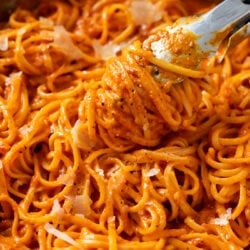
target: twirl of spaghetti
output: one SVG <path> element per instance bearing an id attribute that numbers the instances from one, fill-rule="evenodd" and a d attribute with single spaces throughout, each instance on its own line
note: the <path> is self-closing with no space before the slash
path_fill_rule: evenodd
<path id="1" fill-rule="evenodd" d="M 0 249 L 100 249 L 120 250 L 139 249 L 190 249 L 194 250 L 249 249 L 250 239 L 250 40 L 246 39 L 228 53 L 222 62 L 218 63 L 215 57 L 207 62 L 207 67 L 195 70 L 155 58 L 145 44 L 145 40 L 156 34 L 181 17 L 204 12 L 216 5 L 216 1 L 147 0 L 49 1 L 43 0 L 33 11 L 19 8 L 11 14 L 8 22 L 1 24 L 0 39 Z"/>

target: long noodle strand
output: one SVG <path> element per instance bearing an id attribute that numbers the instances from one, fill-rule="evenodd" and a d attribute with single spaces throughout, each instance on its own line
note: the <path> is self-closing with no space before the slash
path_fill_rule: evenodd
<path id="1" fill-rule="evenodd" d="M 33 10 L 26 10 L 19 7 L 12 13 L 8 21 L 0 24 L 0 225 L 0 249 L 39 249 L 43 250 L 76 249 L 119 249 L 123 250 L 152 249 L 190 249 L 194 250 L 249 249 L 250 243 L 250 44 L 249 37 L 228 53 L 220 64 L 216 56 L 208 61 L 206 66 L 195 70 L 155 58 L 148 46 L 150 39 L 183 16 L 203 13 L 216 5 L 219 1 L 141 0 L 107 0 L 93 1 L 60 0 L 52 1 L 42 0 Z"/>

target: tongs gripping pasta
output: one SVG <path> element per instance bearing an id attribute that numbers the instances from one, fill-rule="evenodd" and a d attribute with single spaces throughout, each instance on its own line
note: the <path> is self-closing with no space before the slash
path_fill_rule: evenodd
<path id="1" fill-rule="evenodd" d="M 240 42 L 245 38 L 250 35 L 250 0 L 226 0 L 210 11 L 200 16 L 184 18 L 173 26 L 167 26 L 164 35 L 152 39 L 152 37 L 145 41 L 146 47 L 150 47 L 155 57 L 164 61 L 195 69 L 199 66 L 204 59 L 206 59 L 219 52 L 220 58 L 222 59 L 229 48 Z"/>

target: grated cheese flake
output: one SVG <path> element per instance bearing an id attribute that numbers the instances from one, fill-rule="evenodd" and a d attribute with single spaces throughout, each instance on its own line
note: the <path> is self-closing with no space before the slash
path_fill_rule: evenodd
<path id="1" fill-rule="evenodd" d="M 71 237 L 65 233 L 55 228 L 52 224 L 48 223 L 47 222 L 44 226 L 44 228 L 47 232 L 64 241 L 71 245 L 76 247 L 79 248 L 81 247 L 79 243 L 78 243 Z"/>
<path id="2" fill-rule="evenodd" d="M 12 82 L 18 80 L 22 80 L 20 79 L 23 75 L 22 71 L 18 71 L 20 72 L 11 73 L 7 79 L 6 78 L 5 85 L 7 86 L 12 85 Z"/>
<path id="3" fill-rule="evenodd" d="M 75 60 L 82 59 L 84 56 L 83 52 L 76 46 L 72 40 L 70 35 L 65 28 L 61 25 L 57 25 L 54 29 L 54 43 L 60 47 L 61 47 L 64 54 L 71 60 Z"/>
<path id="4" fill-rule="evenodd" d="M 71 186 L 73 185 L 76 177 L 74 172 L 72 168 L 73 167 L 69 167 L 68 166 L 66 174 L 65 172 L 62 168 L 62 170 L 60 170 L 60 173 L 57 179 L 58 182 L 64 185 Z"/>
<path id="5" fill-rule="evenodd" d="M 89 196 L 85 195 L 76 195 L 73 200 L 73 213 L 76 214 L 88 215 L 90 212 L 90 206 L 92 203 L 92 201 Z"/>
<path id="6" fill-rule="evenodd" d="M 50 213 L 53 214 L 55 214 L 60 217 L 64 214 L 64 210 L 61 206 L 58 200 L 59 199 L 55 199 L 53 202 L 53 205 Z"/>
<path id="7" fill-rule="evenodd" d="M 92 45 L 94 49 L 96 55 L 100 57 L 100 59 L 105 60 L 109 59 L 108 58 L 116 56 L 118 52 L 120 52 L 124 47 L 128 45 L 128 43 L 115 44 L 110 42 L 103 45 L 98 42 L 97 40 L 93 40 Z"/>
<path id="8" fill-rule="evenodd" d="M 229 208 L 227 209 L 225 214 L 219 216 L 219 218 L 217 218 L 213 219 L 213 224 L 214 224 L 222 226 L 229 224 L 229 219 L 231 219 L 232 208 Z"/>
<path id="9" fill-rule="evenodd" d="M 104 170 L 98 167 L 94 170 L 101 176 L 104 177 Z"/>
<path id="10" fill-rule="evenodd" d="M 132 14 L 136 25 L 150 25 L 162 19 L 163 15 L 163 11 L 159 8 L 159 6 L 147 0 L 133 0 L 131 4 L 130 10 Z"/>
<path id="11" fill-rule="evenodd" d="M 93 203 L 91 199 L 88 195 L 84 194 L 82 195 L 68 195 L 64 197 L 71 203 L 71 209 L 73 214 L 77 215 L 88 216 L 91 211 L 90 205 L 91 206 L 92 202 Z"/>
<path id="12" fill-rule="evenodd" d="M 6 36 L 0 36 L 0 51 L 7 51 L 9 46 L 8 37 Z"/>
<path id="13" fill-rule="evenodd" d="M 156 175 L 160 172 L 160 169 L 156 168 L 151 168 L 147 173 L 146 175 L 149 177 L 152 177 Z"/>
<path id="14" fill-rule="evenodd" d="M 19 128 L 19 132 L 22 137 L 24 137 L 29 133 L 31 132 L 32 128 L 29 126 L 25 125 Z"/>
<path id="15" fill-rule="evenodd" d="M 83 150 L 87 151 L 91 151 L 96 145 L 96 142 L 90 138 L 88 130 L 87 124 L 86 124 L 79 120 L 77 120 L 73 127 L 71 131 L 73 140 L 76 145 Z"/>
<path id="16" fill-rule="evenodd" d="M 50 18 L 42 17 L 43 16 L 39 17 L 39 22 L 41 26 L 46 27 L 53 27 L 54 23 L 53 20 L 49 19 Z"/>
<path id="17" fill-rule="evenodd" d="M 108 217 L 108 221 L 107 219 L 108 223 L 114 223 L 116 218 L 115 216 L 112 216 Z"/>
<path id="18" fill-rule="evenodd" d="M 153 53 L 156 58 L 161 59 L 165 61 L 170 62 L 172 61 L 172 53 L 168 50 L 168 46 L 166 44 L 166 40 L 162 39 L 158 39 L 160 40 L 151 43 L 151 49 Z"/>

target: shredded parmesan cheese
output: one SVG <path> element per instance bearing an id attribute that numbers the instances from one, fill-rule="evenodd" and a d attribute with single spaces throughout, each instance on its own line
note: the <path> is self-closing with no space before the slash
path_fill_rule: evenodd
<path id="1" fill-rule="evenodd" d="M 218 217 L 220 218 L 217 218 L 213 219 L 213 224 L 219 225 L 222 226 L 227 225 L 229 223 L 229 219 L 231 219 L 232 208 L 228 208 L 226 211 L 226 213 L 220 216 Z"/>
<path id="2" fill-rule="evenodd" d="M 73 140 L 76 145 L 80 148 L 86 151 L 90 151 L 96 146 L 96 142 L 90 139 L 90 137 L 88 131 L 87 125 L 79 120 L 75 123 L 75 124 L 71 131 Z"/>
<path id="3" fill-rule="evenodd" d="M 92 203 L 92 201 L 89 196 L 85 195 L 76 195 L 73 200 L 73 213 L 76 214 L 88 215 L 90 212 L 90 206 Z"/>
<path id="4" fill-rule="evenodd" d="M 127 46 L 129 44 L 125 43 L 122 43 L 118 45 L 110 42 L 106 44 L 103 45 L 101 44 L 96 40 L 95 39 L 92 43 L 92 45 L 97 56 L 101 58 L 103 60 L 107 60 L 109 58 L 117 55 L 117 53 L 121 51 L 123 47 Z"/>
<path id="5" fill-rule="evenodd" d="M 67 170 L 66 174 L 63 169 L 60 173 L 60 174 L 57 179 L 59 182 L 60 183 L 68 186 L 72 186 L 74 183 L 75 178 L 75 174 L 72 170 L 72 167 L 68 167 Z"/>
<path id="6" fill-rule="evenodd" d="M 84 216 L 88 216 L 91 211 L 90 205 L 91 207 L 92 202 L 91 198 L 89 196 L 82 194 L 84 195 L 69 195 L 64 197 L 71 203 L 71 212 L 74 214 L 76 214 Z"/>
<path id="7" fill-rule="evenodd" d="M 172 45 L 169 39 L 169 37 L 162 37 L 162 38 L 158 40 L 151 43 L 151 49 L 153 53 L 156 58 L 161 59 L 165 61 L 170 62 L 173 60 L 173 52 L 171 49 Z M 167 28 L 168 34 L 170 37 L 174 36 L 175 33 L 185 34 L 186 32 L 186 30 L 182 28 L 169 26 Z"/>
<path id="8" fill-rule="evenodd" d="M 156 175 L 160 172 L 160 169 L 156 168 L 153 168 L 149 170 L 146 175 L 149 177 L 152 177 Z"/>
<path id="9" fill-rule="evenodd" d="M 60 25 L 54 27 L 54 43 L 57 45 L 62 48 L 63 53 L 71 60 L 77 60 L 83 58 L 84 54 L 83 53 L 73 42 L 70 36 L 70 35 L 64 27 Z"/>
<path id="10" fill-rule="evenodd" d="M 22 137 L 24 137 L 29 133 L 31 132 L 32 128 L 26 125 L 23 126 L 19 128 L 19 132 Z"/>
<path id="11" fill-rule="evenodd" d="M 4 36 L 0 36 L 0 51 L 7 51 L 9 46 L 8 43 L 8 37 Z"/>
<path id="12" fill-rule="evenodd" d="M 165 61 L 170 62 L 172 61 L 172 54 L 169 50 L 166 44 L 166 40 L 162 39 L 158 39 L 160 40 L 151 43 L 151 49 L 156 58 L 161 59 Z"/>
<path id="13" fill-rule="evenodd" d="M 136 25 L 146 25 L 148 26 L 162 19 L 163 15 L 163 11 L 159 8 L 159 6 L 147 0 L 135 0 L 133 1 L 132 1 L 130 9 L 134 19 Z"/>
<path id="14" fill-rule="evenodd" d="M 20 79 L 23 75 L 22 71 L 18 71 L 20 72 L 13 73 L 12 72 L 6 80 L 5 83 L 6 86 L 12 85 L 12 82 L 18 79 L 19 81 L 19 77 Z"/>
<path id="15" fill-rule="evenodd" d="M 114 223 L 115 221 L 115 216 L 108 217 L 108 221 L 107 219 L 108 223 Z"/>
<path id="16" fill-rule="evenodd" d="M 47 232 L 64 241 L 71 245 L 76 247 L 79 248 L 81 247 L 75 240 L 65 233 L 60 231 L 54 227 L 54 226 L 49 223 L 46 223 L 44 227 L 44 228 Z"/>
<path id="17" fill-rule="evenodd" d="M 61 206 L 58 200 L 59 199 L 55 199 L 53 203 L 53 205 L 50 213 L 52 214 L 56 214 L 58 217 L 62 217 L 63 213 L 64 215 L 64 210 Z"/>
<path id="18" fill-rule="evenodd" d="M 39 21 L 41 25 L 42 26 L 49 27 L 53 27 L 54 24 L 52 20 L 44 17 L 39 17 Z"/>
<path id="19" fill-rule="evenodd" d="M 96 168 L 95 170 L 99 175 L 104 177 L 104 170 L 100 168 Z"/>

